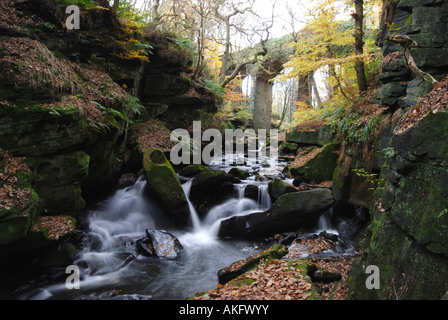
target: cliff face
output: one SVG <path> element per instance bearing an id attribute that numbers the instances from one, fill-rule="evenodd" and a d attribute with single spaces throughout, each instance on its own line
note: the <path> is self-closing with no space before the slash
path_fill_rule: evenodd
<path id="1" fill-rule="evenodd" d="M 386 55 L 381 77 L 384 86 L 377 92 L 376 101 L 395 112 L 390 121 L 383 131 L 377 143 L 377 151 L 382 151 L 384 158 L 375 164 L 380 173 L 380 186 L 370 198 L 369 203 L 372 221 L 368 229 L 364 253 L 361 260 L 353 266 L 350 284 L 351 299 L 440 299 L 446 297 L 448 286 L 448 204 L 446 196 L 448 172 L 448 115 L 445 109 L 446 101 L 443 100 L 447 93 L 446 81 L 442 81 L 426 99 L 420 101 L 418 107 L 410 110 L 407 115 L 398 122 L 402 114 L 418 103 L 417 98 L 431 91 L 432 87 L 408 69 L 398 46 L 386 42 L 383 50 Z M 420 45 L 411 52 L 419 68 L 433 75 L 439 80 L 447 75 L 448 59 L 448 42 L 447 33 L 448 1 L 402 1 L 395 4 L 395 10 L 393 18 L 394 30 L 407 35 Z M 379 267 L 380 288 L 368 290 L 366 286 L 366 268 L 371 264 Z M 411 125 L 405 125 L 409 119 L 413 120 Z M 350 184 L 347 188 L 354 188 Z"/>
<path id="2" fill-rule="evenodd" d="M 0 181 L 1 196 L 0 205 L 0 255 L 9 254 L 19 241 L 32 237 L 33 227 L 43 215 L 62 215 L 75 217 L 85 208 L 86 200 L 97 194 L 104 194 L 114 188 L 124 168 L 129 169 L 128 161 L 140 160 L 143 150 L 134 147 L 140 131 L 150 135 L 155 120 L 158 126 L 157 132 L 164 132 L 166 137 L 167 128 L 186 128 L 204 112 L 215 111 L 214 98 L 191 81 L 187 76 L 188 57 L 174 41 L 167 41 L 165 36 L 143 39 L 153 46 L 152 55 L 141 57 L 122 57 L 128 48 L 125 40 L 128 36 L 107 10 L 94 9 L 81 11 L 81 30 L 65 30 L 65 8 L 58 0 L 6 0 L 1 2 L 0 43 L 0 149 L 3 159 L 0 163 L 2 177 L 6 177 L 6 158 L 11 157 L 23 160 L 30 172 L 21 187 L 30 191 L 27 204 L 20 204 L 20 208 L 7 205 L 9 182 Z M 152 142 L 147 138 L 145 146 Z"/>

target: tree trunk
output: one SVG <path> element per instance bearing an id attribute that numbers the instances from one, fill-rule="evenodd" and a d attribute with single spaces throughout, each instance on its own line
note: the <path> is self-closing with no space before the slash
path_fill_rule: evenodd
<path id="1" fill-rule="evenodd" d="M 252 92 L 255 96 L 253 118 L 253 126 L 255 130 L 263 129 L 270 130 L 271 128 L 272 102 L 272 83 L 269 82 L 269 80 L 261 76 L 257 76 L 255 82 L 255 92 Z"/>
<path id="2" fill-rule="evenodd" d="M 112 14 L 115 15 L 116 15 L 118 8 L 120 0 L 114 0 L 113 6 L 112 9 Z"/>
<path id="3" fill-rule="evenodd" d="M 356 55 L 362 56 L 364 53 L 363 47 L 364 43 L 363 37 L 364 39 L 363 25 L 364 15 L 363 8 L 364 0 L 354 0 L 355 6 L 355 12 L 353 16 L 355 20 L 355 32 L 354 36 L 355 38 L 355 43 L 354 50 Z M 365 67 L 363 58 L 356 59 L 355 68 L 357 75 L 358 88 L 360 93 L 367 91 L 368 87 L 365 72 Z"/>

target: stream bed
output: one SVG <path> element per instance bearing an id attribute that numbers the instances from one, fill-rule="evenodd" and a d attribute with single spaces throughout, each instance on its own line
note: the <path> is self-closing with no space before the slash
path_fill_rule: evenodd
<path id="1" fill-rule="evenodd" d="M 268 190 L 268 180 L 262 177 L 284 177 L 282 173 L 284 164 L 266 158 L 262 167 L 259 163 L 250 164 L 246 160 L 245 165 L 238 167 L 251 173 L 250 177 L 234 185 L 235 196 L 211 208 L 205 216 L 199 217 L 194 206 L 188 198 L 192 179 L 184 179 L 183 187 L 189 203 L 191 225 L 182 229 L 172 229 L 165 219 L 158 206 L 145 196 L 145 178 L 138 178 L 133 185 L 119 190 L 96 208 L 85 213 L 82 223 L 85 229 L 79 230 L 81 241 L 76 252 L 74 264 L 80 271 L 79 289 L 68 291 L 65 280 L 68 276 L 62 269 L 58 270 L 51 281 L 46 277 L 31 281 L 16 289 L 10 299 L 45 300 L 113 299 L 136 300 L 182 300 L 193 296 L 199 292 L 215 288 L 218 283 L 218 270 L 257 253 L 273 245 L 272 241 L 263 240 L 253 241 L 237 239 L 222 239 L 217 237 L 221 219 L 268 210 L 272 204 Z M 183 248 L 178 257 L 173 260 L 154 256 L 147 257 L 138 250 L 138 240 L 143 238 L 147 229 L 167 231 L 178 239 Z M 316 231 L 327 230 L 335 233 L 327 216 L 321 216 Z M 258 200 L 246 198 L 244 190 L 250 185 L 255 185 L 258 189 Z M 218 161 L 210 165 L 210 169 L 228 171 L 234 167 Z"/>

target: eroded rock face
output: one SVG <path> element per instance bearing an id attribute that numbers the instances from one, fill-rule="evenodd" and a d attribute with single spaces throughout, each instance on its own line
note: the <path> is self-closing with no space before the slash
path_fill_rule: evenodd
<path id="1" fill-rule="evenodd" d="M 448 73 L 448 40 L 447 36 L 448 26 L 446 22 L 448 18 L 448 3 L 444 1 L 427 1 L 401 0 L 395 5 L 393 21 L 394 28 L 393 34 L 407 35 L 419 45 L 411 51 L 417 67 L 440 80 Z M 420 77 L 412 74 L 406 64 L 401 47 L 386 40 L 382 48 L 385 58 L 382 64 L 382 73 L 379 78 L 384 85 L 376 94 L 374 102 L 393 109 L 410 107 L 415 106 L 417 98 L 430 92 L 433 87 L 429 84 L 421 81 Z M 407 84 L 402 83 L 407 80 Z"/>
<path id="2" fill-rule="evenodd" d="M 372 219 L 369 229 L 369 240 L 365 255 L 358 264 L 354 265 L 351 285 L 354 299 L 374 299 L 395 298 L 395 293 L 402 299 L 439 299 L 445 295 L 448 282 L 448 250 L 447 241 L 448 215 L 448 201 L 446 197 L 448 182 L 448 153 L 447 140 L 448 113 L 440 112 L 436 114 L 430 114 L 419 123 L 402 134 L 394 135 L 392 139 L 392 147 L 395 155 L 388 160 L 382 170 L 383 189 L 376 193 L 370 208 Z M 362 283 L 365 279 L 361 265 L 377 265 L 381 271 L 381 290 L 367 290 Z M 399 290 L 394 293 L 393 282 L 399 288 L 406 283 L 406 290 Z"/>

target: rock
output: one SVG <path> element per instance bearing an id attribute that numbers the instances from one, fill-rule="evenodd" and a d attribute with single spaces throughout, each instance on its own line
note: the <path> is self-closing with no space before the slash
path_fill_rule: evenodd
<path id="1" fill-rule="evenodd" d="M 26 161 L 33 173 L 33 186 L 43 203 L 44 209 L 53 214 L 69 214 L 75 216 L 85 207 L 85 202 L 82 197 L 80 183 L 88 176 L 89 170 L 90 156 L 86 153 L 82 151 L 76 151 L 74 152 L 66 153 L 55 155 L 49 155 L 35 158 L 29 157 Z"/>
<path id="2" fill-rule="evenodd" d="M 323 282 L 325 283 L 338 281 L 342 279 L 342 275 L 339 273 L 335 272 L 331 272 L 324 270 L 320 270 L 313 264 L 312 264 L 308 266 L 308 274 L 311 278 L 313 282 Z"/>
<path id="3" fill-rule="evenodd" d="M 339 156 L 338 153 L 339 144 L 328 144 L 323 147 L 315 156 L 311 158 L 302 165 L 296 167 L 293 162 L 290 167 L 290 172 L 294 178 L 296 180 L 308 182 L 315 182 L 319 183 L 323 181 L 327 181 L 332 180 L 334 170 L 336 166 L 337 160 Z"/>
<path id="4" fill-rule="evenodd" d="M 379 80 L 383 83 L 395 82 L 406 81 L 410 80 L 412 74 L 411 70 L 407 67 L 405 59 L 403 53 L 396 52 L 386 56 L 381 65 L 381 73 L 379 76 Z"/>
<path id="5" fill-rule="evenodd" d="M 334 201 L 331 190 L 323 188 L 318 188 L 316 189 L 285 194 L 281 196 L 274 204 L 270 210 L 270 214 L 274 220 L 280 221 L 283 220 L 288 220 L 292 222 L 297 219 L 301 221 L 305 221 L 309 219 L 314 219 L 315 215 L 323 212 L 331 207 L 334 203 Z"/>
<path id="6" fill-rule="evenodd" d="M 279 150 L 280 150 L 281 153 L 286 154 L 296 154 L 297 150 L 299 147 L 300 146 L 296 143 L 293 143 L 285 141 L 285 142 L 282 143 Z"/>
<path id="7" fill-rule="evenodd" d="M 448 158 L 447 146 L 448 136 L 448 112 L 439 112 L 435 114 L 430 113 L 417 124 L 403 133 L 394 135 L 391 144 L 395 155 L 386 161 L 382 169 L 383 188 L 375 196 L 371 202 L 370 211 L 371 219 L 367 241 L 366 254 L 359 262 L 354 264 L 351 271 L 352 277 L 349 283 L 350 299 L 384 299 L 388 297 L 388 290 L 394 290 L 390 283 L 396 283 L 395 288 L 406 285 L 407 290 L 395 290 L 400 299 L 418 300 L 429 299 L 441 299 L 446 293 L 448 274 L 448 243 L 447 239 L 448 217 L 447 182 Z M 377 265 L 381 271 L 381 286 L 379 290 L 366 290 L 365 285 L 365 270 L 362 266 Z"/>
<path id="8" fill-rule="evenodd" d="M 50 248 L 46 249 L 44 253 L 39 257 L 39 261 L 38 263 L 39 267 L 47 268 L 52 267 L 67 266 L 73 264 L 74 259 L 76 251 L 76 247 L 71 243 L 67 242 L 63 242 L 52 246 Z"/>
<path id="9" fill-rule="evenodd" d="M 151 239 L 146 238 L 142 238 L 142 239 L 137 240 L 136 244 L 137 250 L 140 253 L 146 256 L 152 256 L 155 254 L 154 247 L 153 247 Z"/>
<path id="10" fill-rule="evenodd" d="M 163 230 L 146 230 L 147 239 L 146 244 L 150 243 L 156 256 L 164 258 L 173 259 L 177 258 L 183 248 L 179 240 L 174 236 L 168 232 Z M 150 249 L 146 252 L 150 253 Z M 146 247 L 150 248 L 149 246 Z"/>
<path id="11" fill-rule="evenodd" d="M 203 172 L 198 174 L 194 177 L 192 182 L 190 195 L 191 199 L 196 199 L 203 198 L 206 196 L 211 195 L 215 192 L 219 190 L 222 184 L 226 182 L 240 182 L 234 176 L 223 171 L 210 171 Z"/>
<path id="12" fill-rule="evenodd" d="M 168 214 L 172 216 L 178 216 L 182 213 L 182 209 L 186 208 L 188 204 L 186 197 L 179 179 L 176 174 L 173 168 L 166 158 L 164 154 L 160 149 L 149 148 L 144 153 L 143 164 L 144 171 L 147 182 L 147 187 L 151 196 L 161 205 L 164 210 L 168 211 Z"/>
<path id="13" fill-rule="evenodd" d="M 300 128 L 295 128 L 288 132 L 286 136 L 286 141 L 291 143 L 295 143 L 301 145 L 310 145 L 323 146 L 330 143 L 334 142 L 335 138 L 332 132 L 331 127 L 327 126 L 323 126 L 316 130 L 300 130 Z"/>
<path id="14" fill-rule="evenodd" d="M 271 209 L 265 212 L 258 212 L 249 214 L 242 216 L 236 216 L 222 220 L 218 236 L 223 237 L 266 237 L 273 234 L 291 231 L 300 227 L 307 227 L 316 223 L 319 216 L 333 205 L 334 201 L 331 191 L 332 190 L 321 188 L 306 191 L 290 193 L 282 195 L 274 204 Z"/>
<path id="15" fill-rule="evenodd" d="M 389 82 L 381 87 L 380 89 L 376 91 L 374 98 L 371 103 L 379 104 L 390 107 L 393 110 L 402 107 L 406 105 L 404 101 L 406 94 L 406 89 L 407 85 L 403 84 L 400 82 Z"/>
<path id="16" fill-rule="evenodd" d="M 248 178 L 250 175 L 250 173 L 241 169 L 237 168 L 232 168 L 228 173 L 238 178 L 243 179 L 243 180 Z"/>
<path id="17" fill-rule="evenodd" d="M 229 266 L 218 271 L 218 278 L 219 284 L 224 284 L 241 275 L 245 273 L 253 268 L 259 264 L 261 260 L 280 259 L 288 253 L 288 249 L 283 245 L 279 244 L 263 251 L 248 258 L 244 260 L 238 261 Z"/>
<path id="18" fill-rule="evenodd" d="M 191 164 L 184 168 L 179 171 L 179 175 L 185 177 L 190 178 L 195 176 L 200 173 L 205 172 L 211 171 L 212 170 L 203 165 L 199 164 Z"/>
<path id="19" fill-rule="evenodd" d="M 417 103 L 418 98 L 419 98 L 424 95 L 429 93 L 433 88 L 433 86 L 429 83 L 421 79 L 417 78 L 409 82 L 409 83 L 406 90 L 406 104 L 412 107 L 413 107 L 418 104 Z"/>
<path id="20" fill-rule="evenodd" d="M 278 198 L 284 194 L 298 191 L 295 187 L 285 182 L 279 178 L 274 178 L 274 180 L 270 182 L 269 183 L 269 193 L 273 202 L 275 202 Z"/>

